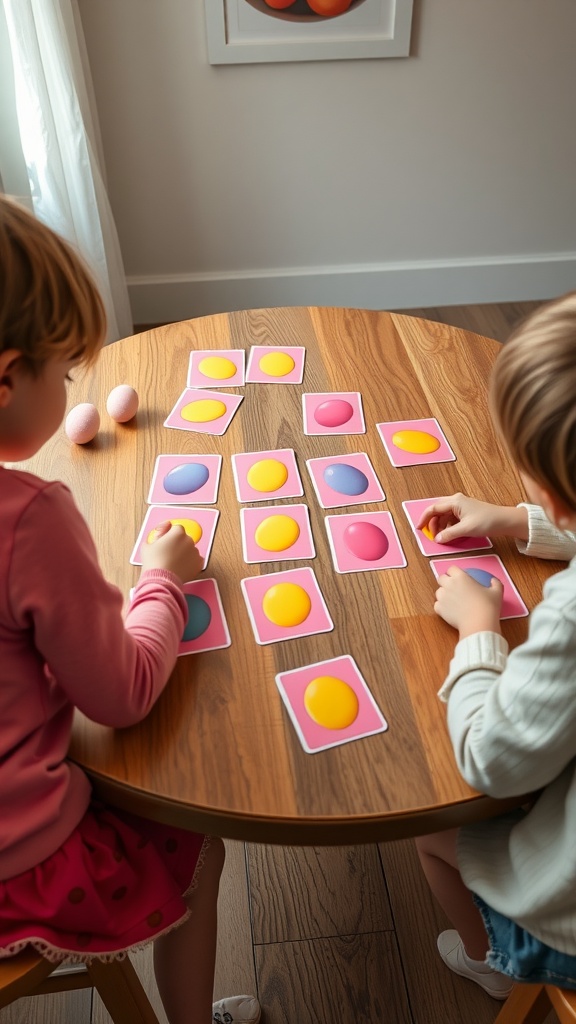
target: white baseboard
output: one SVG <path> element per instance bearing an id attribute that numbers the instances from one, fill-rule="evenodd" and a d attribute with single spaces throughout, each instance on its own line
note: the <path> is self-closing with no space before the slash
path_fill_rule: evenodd
<path id="1" fill-rule="evenodd" d="M 128 277 L 128 284 L 134 322 L 138 324 L 177 321 L 213 313 L 252 308 L 305 305 L 392 309 L 549 299 L 576 288 L 576 252 L 528 255 L 527 256 L 493 257 L 447 261 L 418 261 L 399 263 L 295 268 L 181 275 Z"/>

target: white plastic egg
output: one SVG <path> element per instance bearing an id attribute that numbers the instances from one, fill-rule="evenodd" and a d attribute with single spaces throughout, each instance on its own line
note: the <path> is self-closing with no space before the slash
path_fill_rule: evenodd
<path id="1" fill-rule="evenodd" d="M 109 414 L 116 422 L 123 423 L 127 422 L 133 418 L 137 411 L 139 403 L 138 395 L 135 389 L 129 385 L 125 384 L 121 384 L 113 388 L 108 397 L 106 407 Z"/>
<path id="2" fill-rule="evenodd" d="M 80 403 L 71 409 L 66 418 L 65 425 L 65 431 L 71 442 L 78 444 L 85 444 L 92 440 L 97 434 L 100 424 L 100 417 L 98 411 L 94 405 L 90 403 Z"/>

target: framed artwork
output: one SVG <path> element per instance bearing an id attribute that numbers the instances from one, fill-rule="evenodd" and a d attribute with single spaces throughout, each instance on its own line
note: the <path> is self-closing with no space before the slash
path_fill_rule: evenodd
<path id="1" fill-rule="evenodd" d="M 409 55 L 413 0 L 205 0 L 205 10 L 209 63 L 214 64 L 332 60 L 370 58 L 404 57 Z"/>

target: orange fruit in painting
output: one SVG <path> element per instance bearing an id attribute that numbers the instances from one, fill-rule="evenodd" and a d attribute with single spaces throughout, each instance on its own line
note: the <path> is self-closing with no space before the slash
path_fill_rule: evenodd
<path id="1" fill-rule="evenodd" d="M 316 14 L 328 17 L 337 16 L 347 11 L 351 4 L 352 0 L 308 0 L 308 5 Z"/>
<path id="2" fill-rule="evenodd" d="M 297 0 L 265 0 L 265 3 L 271 8 L 279 10 L 285 9 L 293 5 Z"/>

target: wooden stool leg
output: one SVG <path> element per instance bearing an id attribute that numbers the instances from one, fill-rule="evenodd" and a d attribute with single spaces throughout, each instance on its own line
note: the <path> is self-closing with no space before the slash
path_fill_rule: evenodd
<path id="1" fill-rule="evenodd" d="M 517 984 L 512 991 L 493 1024 L 542 1024 L 551 1009 L 551 1005 L 543 985 Z"/>
<path id="2" fill-rule="evenodd" d="M 115 1024 L 159 1024 L 158 1019 L 147 997 L 132 963 L 128 958 L 108 963 L 94 960 L 86 967 L 92 981 Z"/>

